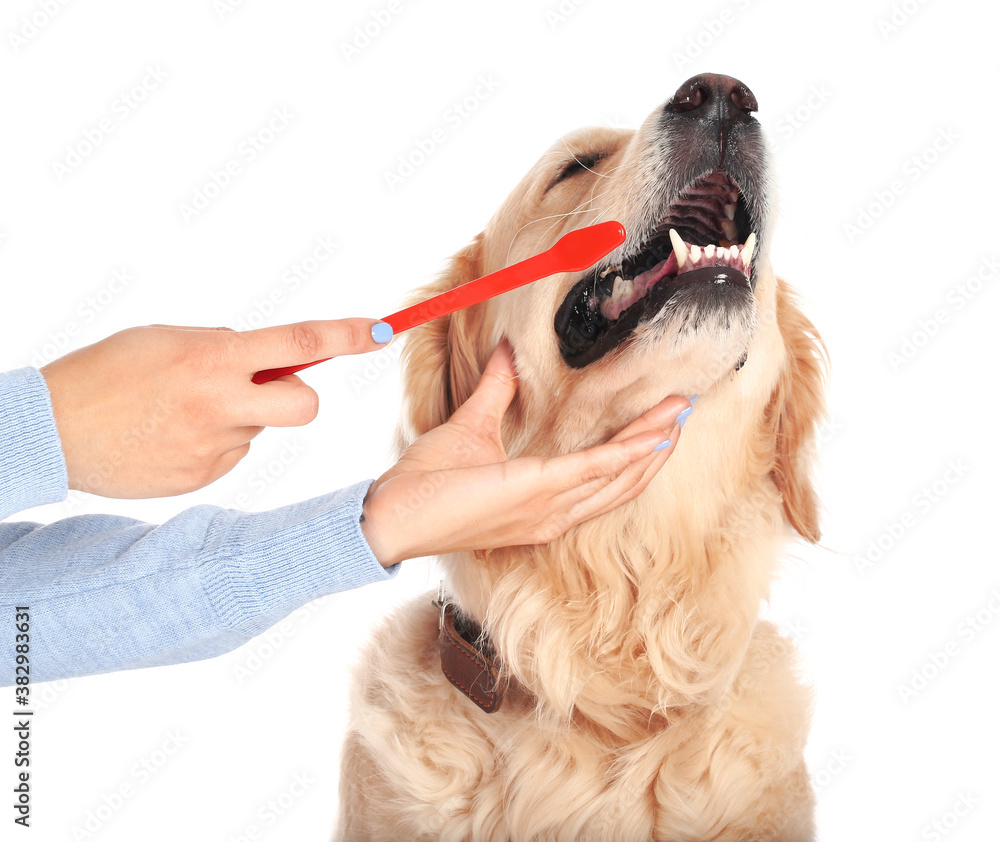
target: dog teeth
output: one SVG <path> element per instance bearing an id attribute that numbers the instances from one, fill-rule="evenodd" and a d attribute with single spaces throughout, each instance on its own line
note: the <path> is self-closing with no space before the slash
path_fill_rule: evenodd
<path id="1" fill-rule="evenodd" d="M 747 239 L 740 254 L 740 256 L 745 266 L 749 267 L 751 261 L 754 253 L 755 243 L 756 238 L 755 233 L 751 233 Z"/>
<path id="2" fill-rule="evenodd" d="M 614 321 L 618 319 L 622 312 L 643 296 L 637 290 L 633 281 L 617 275 L 614 280 L 612 294 L 600 302 L 600 309 L 605 318 L 609 321 Z"/>
<path id="3" fill-rule="evenodd" d="M 748 278 L 749 284 L 750 265 L 754 256 L 757 235 L 752 232 L 743 244 L 727 239 L 704 245 L 686 243 L 675 228 L 669 228 L 668 232 L 678 273 L 693 270 L 703 265 L 712 266 L 728 266 L 742 271 Z M 613 292 L 604 300 L 612 306 L 610 318 L 617 318 L 617 313 L 629 306 L 644 295 L 649 284 L 644 279 L 648 273 L 644 273 L 633 280 L 626 279 L 620 274 L 614 274 Z M 611 267 L 601 274 L 602 278 L 613 270 L 620 273 L 622 267 Z M 605 282 L 604 289 L 608 289 L 609 283 Z"/>
<path id="4" fill-rule="evenodd" d="M 635 288 L 633 281 L 624 279 L 620 275 L 615 277 L 613 290 L 611 298 L 612 301 L 617 301 L 623 298 L 634 296 Z"/>
<path id="5" fill-rule="evenodd" d="M 736 203 L 724 204 L 724 210 L 726 217 L 730 220 L 734 220 L 736 208 Z"/>
<path id="6" fill-rule="evenodd" d="M 669 229 L 669 236 L 677 262 L 679 270 L 683 268 L 688 258 L 688 250 L 682 239 L 674 228 Z"/>
<path id="7" fill-rule="evenodd" d="M 611 271 L 621 271 L 621 266 L 608 266 L 600 273 L 599 277 L 602 281 Z"/>
<path id="8" fill-rule="evenodd" d="M 727 239 L 733 240 L 737 238 L 738 234 L 737 226 L 735 224 L 731 219 L 726 219 L 722 221 L 722 229 Z"/>

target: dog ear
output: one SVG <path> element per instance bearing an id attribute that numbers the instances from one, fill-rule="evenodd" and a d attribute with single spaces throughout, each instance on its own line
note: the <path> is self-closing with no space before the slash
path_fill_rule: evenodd
<path id="1" fill-rule="evenodd" d="M 824 414 L 824 385 L 827 356 L 826 348 L 815 327 L 799 308 L 790 289 L 779 279 L 776 314 L 786 353 L 785 365 L 769 406 L 768 419 L 776 444 L 772 478 L 783 497 L 784 509 L 789 522 L 802 537 L 814 543 L 820 539 L 817 500 L 811 477 L 811 471 L 815 448 L 816 425 Z"/>
<path id="2" fill-rule="evenodd" d="M 445 422 L 472 394 L 482 374 L 482 349 L 473 346 L 473 337 L 483 337 L 485 332 L 476 329 L 475 321 L 482 318 L 480 305 L 431 320 L 409 331 L 401 355 L 403 394 L 403 424 L 397 432 L 396 443 L 397 456 L 408 444 L 431 429 Z M 473 280 L 482 275 L 482 233 L 465 248 L 453 257 L 440 278 L 410 294 L 402 306 L 409 306 Z"/>

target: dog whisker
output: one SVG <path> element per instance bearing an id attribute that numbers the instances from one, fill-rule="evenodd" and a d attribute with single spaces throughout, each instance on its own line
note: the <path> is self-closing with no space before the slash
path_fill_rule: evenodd
<path id="1" fill-rule="evenodd" d="M 560 220 L 572 215 L 580 214 L 590 212 L 587 210 L 582 209 L 580 210 L 573 210 L 562 213 L 534 219 L 527 222 L 515 231 L 511 239 L 508 247 L 505 265 L 510 266 L 510 255 L 518 236 L 528 227 L 538 223 L 554 219 L 558 221 L 554 223 L 546 230 L 547 234 L 555 225 Z"/>

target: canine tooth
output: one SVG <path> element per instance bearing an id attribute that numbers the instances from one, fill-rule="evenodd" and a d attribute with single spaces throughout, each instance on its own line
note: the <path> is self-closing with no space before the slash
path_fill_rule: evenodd
<path id="1" fill-rule="evenodd" d="M 736 208 L 735 202 L 730 204 L 724 204 L 724 210 L 726 217 L 730 220 L 734 220 Z"/>
<path id="2" fill-rule="evenodd" d="M 696 263 L 700 261 L 701 257 L 701 248 L 696 245 L 692 245 L 689 252 L 692 263 Z"/>
<path id="3" fill-rule="evenodd" d="M 749 265 L 753 256 L 755 245 L 755 233 L 751 233 L 748 238 L 741 252 L 741 258 L 746 266 L 750 266 Z"/>
<path id="4" fill-rule="evenodd" d="M 615 271 L 620 271 L 620 266 L 608 266 L 600 273 L 599 278 L 603 280 L 610 272 Z"/>
<path id="5" fill-rule="evenodd" d="M 704 252 L 706 258 L 714 258 L 716 248 L 714 244 L 710 244 L 705 247 Z"/>
<path id="6" fill-rule="evenodd" d="M 688 250 L 682 239 L 674 228 L 669 229 L 669 237 L 672 245 L 679 269 L 683 268 L 688 258 Z"/>
<path id="7" fill-rule="evenodd" d="M 730 219 L 722 220 L 722 229 L 726 237 L 730 239 L 735 239 L 738 235 L 738 231 L 734 222 Z"/>

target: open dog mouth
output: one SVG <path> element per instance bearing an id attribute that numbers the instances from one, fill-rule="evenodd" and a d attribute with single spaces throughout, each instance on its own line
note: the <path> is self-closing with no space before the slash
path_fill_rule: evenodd
<path id="1" fill-rule="evenodd" d="M 589 271 L 572 289 L 556 312 L 555 327 L 564 359 L 573 367 L 580 368 L 605 355 L 626 340 L 640 323 L 649 319 L 675 299 L 681 291 L 697 285 L 709 285 L 718 293 L 753 290 L 755 282 L 753 259 L 756 237 L 745 197 L 732 177 L 723 170 L 715 170 L 696 179 L 677 196 L 649 238 L 632 254 L 616 265 L 601 265 Z"/>

